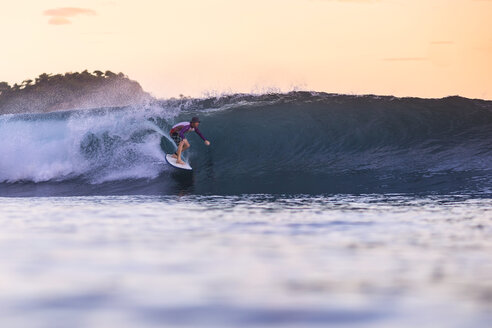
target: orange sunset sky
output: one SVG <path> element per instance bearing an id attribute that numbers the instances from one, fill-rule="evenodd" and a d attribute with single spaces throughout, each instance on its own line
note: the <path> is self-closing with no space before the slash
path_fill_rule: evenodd
<path id="1" fill-rule="evenodd" d="M 294 89 L 356 94 L 372 93 L 386 95 L 432 97 L 458 95 L 475 98 L 492 99 L 492 1 L 488 0 L 178 0 L 171 1 L 129 0 L 62 0 L 31 0 L 3 1 L 0 10 L 0 28 L 2 35 L 0 58 L 0 81 L 19 82 L 43 73 L 61 73 L 87 69 L 121 71 L 140 82 L 144 89 L 161 98 L 180 95 L 202 96 L 208 93 L 239 92 L 289 91 Z"/>

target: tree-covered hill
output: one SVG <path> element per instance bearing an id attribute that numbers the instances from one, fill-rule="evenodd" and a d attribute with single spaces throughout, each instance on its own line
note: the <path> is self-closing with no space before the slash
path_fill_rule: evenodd
<path id="1" fill-rule="evenodd" d="M 0 114 L 15 113 L 25 113 L 48 112 L 52 111 L 113 106 L 122 106 L 138 104 L 150 100 L 152 97 L 142 89 L 138 82 L 131 80 L 121 72 L 117 74 L 110 71 L 103 72 L 97 70 L 91 73 L 86 70 L 82 72 L 73 72 L 55 75 L 43 73 L 33 80 L 29 79 L 24 81 L 20 84 L 11 85 L 6 82 L 0 82 Z"/>

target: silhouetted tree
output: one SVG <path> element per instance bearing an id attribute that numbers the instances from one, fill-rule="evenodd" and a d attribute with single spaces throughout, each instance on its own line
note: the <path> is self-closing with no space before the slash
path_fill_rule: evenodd
<path id="1" fill-rule="evenodd" d="M 101 71 L 97 70 L 93 72 L 97 77 L 101 77 L 105 74 Z"/>
<path id="2" fill-rule="evenodd" d="M 27 79 L 29 80 L 24 80 L 22 84 L 25 88 L 26 87 L 30 86 L 33 81 L 32 79 Z"/>
<path id="3" fill-rule="evenodd" d="M 116 74 L 108 70 L 108 71 L 105 72 L 105 76 L 109 78 L 113 78 L 116 77 Z"/>
<path id="4" fill-rule="evenodd" d="M 0 93 L 2 93 L 6 91 L 9 91 L 11 89 L 10 85 L 6 82 L 0 82 Z"/>
<path id="5" fill-rule="evenodd" d="M 38 78 L 35 79 L 35 84 L 40 84 L 48 82 L 51 76 L 51 74 L 50 74 L 42 73 L 44 74 L 40 74 Z"/>

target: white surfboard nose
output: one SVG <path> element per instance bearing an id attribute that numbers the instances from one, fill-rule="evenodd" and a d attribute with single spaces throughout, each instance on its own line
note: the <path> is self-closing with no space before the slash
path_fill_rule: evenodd
<path id="1" fill-rule="evenodd" d="M 192 170 L 192 168 L 188 163 L 180 164 L 177 163 L 177 159 L 172 157 L 172 154 L 166 154 L 166 157 L 165 157 L 168 164 L 176 168 L 184 170 Z"/>

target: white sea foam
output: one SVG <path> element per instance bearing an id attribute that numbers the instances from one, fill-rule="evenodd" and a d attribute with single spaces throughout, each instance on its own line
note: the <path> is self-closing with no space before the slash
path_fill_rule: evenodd
<path id="1" fill-rule="evenodd" d="M 162 108 L 128 108 L 119 110 L 87 111 L 72 113 L 15 116 L 11 115 L 0 117 L 0 182 L 29 181 L 37 182 L 59 180 L 82 177 L 94 183 L 117 179 L 140 178 L 154 178 L 165 168 L 151 164 L 157 161 L 164 161 L 164 154 L 160 147 L 160 139 L 163 135 L 168 138 L 162 129 L 154 123 L 148 120 L 149 115 L 158 110 L 162 111 L 159 116 L 163 117 Z M 169 118 L 173 117 L 173 113 L 168 113 Z"/>

